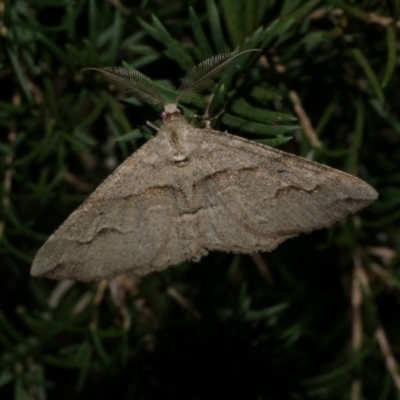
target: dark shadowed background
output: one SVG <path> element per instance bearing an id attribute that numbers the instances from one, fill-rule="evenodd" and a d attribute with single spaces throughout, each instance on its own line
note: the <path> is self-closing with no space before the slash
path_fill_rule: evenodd
<path id="1" fill-rule="evenodd" d="M 399 52 L 400 3 L 396 0 L 186 0 L 180 1 L 0 0 L 0 141 L 1 191 L 0 212 L 0 399 L 252 399 L 256 400 L 305 399 L 397 400 L 400 395 L 400 270 L 399 265 L 400 227 L 400 139 Z M 81 72 L 84 67 L 130 66 L 151 77 L 167 97 L 173 98 L 181 78 L 191 66 L 215 54 L 229 52 L 238 47 L 262 49 L 226 72 L 212 90 L 182 103 L 187 115 L 202 114 L 209 103 L 211 115 L 225 112 L 213 122 L 214 129 L 223 130 L 309 158 L 356 175 L 370 183 L 380 194 L 379 200 L 361 212 L 326 229 L 289 240 L 270 253 L 255 256 L 213 253 L 196 264 L 188 263 L 140 278 L 130 275 L 97 285 L 30 278 L 29 271 L 33 256 L 46 239 L 118 164 L 154 135 L 145 124 L 147 120 L 158 122 L 158 110 L 126 97 L 93 71 Z"/>

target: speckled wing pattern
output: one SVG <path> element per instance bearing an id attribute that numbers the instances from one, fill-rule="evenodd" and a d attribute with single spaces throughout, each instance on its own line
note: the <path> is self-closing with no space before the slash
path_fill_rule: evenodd
<path id="1" fill-rule="evenodd" d="M 197 261 L 210 250 L 244 253 L 272 250 L 281 242 L 300 233 L 329 226 L 336 221 L 366 206 L 377 198 L 377 193 L 370 185 L 358 178 L 326 166 L 235 136 L 208 129 L 198 129 L 183 120 L 179 124 L 163 124 L 157 136 L 143 146 L 131 156 L 108 178 L 95 191 L 60 227 L 39 250 L 32 267 L 32 275 L 57 279 L 73 279 L 85 281 L 96 281 L 130 271 L 142 275 L 190 260 Z M 189 134 L 175 136 L 182 131 Z"/>

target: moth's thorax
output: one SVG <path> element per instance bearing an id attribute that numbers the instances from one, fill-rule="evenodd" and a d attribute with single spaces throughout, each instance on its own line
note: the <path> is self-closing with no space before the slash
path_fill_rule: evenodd
<path id="1" fill-rule="evenodd" d="M 184 116 L 176 114 L 171 114 L 165 118 L 162 125 L 159 130 L 158 135 L 166 141 L 168 156 L 175 165 L 179 167 L 184 167 L 190 163 L 193 150 L 196 145 L 195 131 L 196 129 L 186 120 Z"/>

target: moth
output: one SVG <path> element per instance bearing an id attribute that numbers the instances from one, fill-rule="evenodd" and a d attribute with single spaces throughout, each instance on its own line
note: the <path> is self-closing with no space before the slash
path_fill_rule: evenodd
<path id="1" fill-rule="evenodd" d="M 198 261 L 210 251 L 249 253 L 272 250 L 283 241 L 299 234 L 326 227 L 373 202 L 379 196 L 371 186 L 359 178 L 321 164 L 242 138 L 208 128 L 199 128 L 186 121 L 178 102 L 192 93 L 208 88 L 220 74 L 247 50 L 239 53 L 220 54 L 206 60 L 191 69 L 184 79 L 174 104 L 165 102 L 155 84 L 146 76 L 137 71 L 114 67 L 92 68 L 103 73 L 106 78 L 143 102 L 163 105 L 162 123 L 155 137 L 142 146 L 113 172 L 90 196 L 48 239 L 36 254 L 31 270 L 32 276 L 85 281 L 97 281 L 130 271 L 143 275 L 191 260 Z"/>

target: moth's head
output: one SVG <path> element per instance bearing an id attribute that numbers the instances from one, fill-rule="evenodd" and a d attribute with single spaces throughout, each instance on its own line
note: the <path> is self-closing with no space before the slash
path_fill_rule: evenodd
<path id="1" fill-rule="evenodd" d="M 178 119 L 184 115 L 184 112 L 182 108 L 178 106 L 174 103 L 169 103 L 164 105 L 164 108 L 162 112 L 161 110 L 160 116 L 163 121 L 168 120 Z"/>

